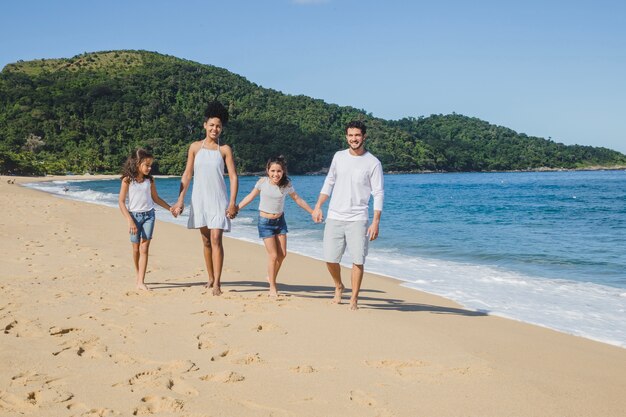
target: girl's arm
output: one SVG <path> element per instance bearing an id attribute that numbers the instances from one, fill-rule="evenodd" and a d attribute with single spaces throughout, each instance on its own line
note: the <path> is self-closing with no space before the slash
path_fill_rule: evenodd
<path id="1" fill-rule="evenodd" d="M 255 199 L 260 193 L 260 192 L 261 191 L 256 188 L 252 188 L 254 189 L 245 197 L 241 201 L 237 206 L 238 210 L 242 209 Z"/>
<path id="2" fill-rule="evenodd" d="M 220 149 L 225 162 L 229 178 L 230 186 L 230 198 L 227 213 L 230 218 L 234 218 L 237 214 L 237 208 L 236 201 L 238 190 L 238 178 L 237 174 L 233 155 L 231 147 L 228 145 L 222 145 Z"/>
<path id="3" fill-rule="evenodd" d="M 290 197 L 294 200 L 297 205 L 304 209 L 307 213 L 312 214 L 313 210 L 304 199 L 302 199 L 295 191 L 291 193 L 290 192 Z"/>
<path id="4" fill-rule="evenodd" d="M 181 181 L 179 191 L 179 196 L 176 202 L 172 207 L 172 213 L 180 214 L 184 208 L 184 199 L 192 178 L 194 173 L 194 161 L 197 147 L 195 142 L 189 146 L 187 161 L 185 169 L 181 177 Z"/>
<path id="5" fill-rule="evenodd" d="M 118 203 L 120 210 L 124 216 L 127 220 L 130 233 L 137 234 L 137 228 L 135 223 L 126 206 L 126 198 L 128 194 L 129 187 L 130 181 L 126 178 L 121 179 L 121 185 L 119 194 L 118 199 Z"/>
<path id="6" fill-rule="evenodd" d="M 160 206 L 169 211 L 171 209 L 170 205 L 161 198 L 157 193 L 155 181 L 151 181 L 151 196 L 154 202 L 158 204 Z"/>

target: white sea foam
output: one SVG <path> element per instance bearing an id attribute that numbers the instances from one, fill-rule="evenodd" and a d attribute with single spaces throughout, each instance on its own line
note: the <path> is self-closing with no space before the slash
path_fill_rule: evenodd
<path id="1" fill-rule="evenodd" d="M 433 262 L 429 259 L 403 259 L 400 263 L 389 254 L 384 255 L 393 259 L 368 261 L 368 270 L 395 277 L 404 281 L 404 286 L 443 296 L 458 302 L 469 309 L 526 322 L 626 348 L 626 320 L 623 313 L 626 309 L 626 301 L 621 289 L 591 283 L 571 281 L 566 279 L 550 279 L 526 276 L 517 273 L 490 267 L 444 261 Z"/>
<path id="2" fill-rule="evenodd" d="M 78 188 L 72 185 L 72 182 L 66 181 L 50 181 L 52 182 L 32 183 L 23 184 L 27 187 L 46 192 L 66 198 L 112 206 L 117 206 L 118 194 L 100 192 L 89 189 L 86 190 Z"/>

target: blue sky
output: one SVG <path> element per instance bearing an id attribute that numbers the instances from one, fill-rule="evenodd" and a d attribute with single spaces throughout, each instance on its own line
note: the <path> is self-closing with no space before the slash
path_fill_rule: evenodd
<path id="1" fill-rule="evenodd" d="M 386 119 L 456 113 L 479 118 L 529 135 L 551 138 L 557 142 L 607 147 L 626 153 L 626 2 L 619 0 L 468 1 L 452 0 L 427 1 L 309 0 L 111 0 L 96 2 L 86 0 L 48 1 L 21 0 L 3 3 L 0 18 L 0 67 L 18 60 L 70 57 L 85 52 L 119 49 L 138 49 L 154 51 L 228 69 L 261 86 L 292 94 L 302 94 L 340 105 L 350 105 Z"/>

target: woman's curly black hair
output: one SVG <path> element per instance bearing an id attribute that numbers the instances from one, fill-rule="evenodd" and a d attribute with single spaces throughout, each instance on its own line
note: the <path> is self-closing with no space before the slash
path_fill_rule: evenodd
<path id="1" fill-rule="evenodd" d="M 220 102 L 216 101 L 212 101 L 208 103 L 208 104 L 205 110 L 204 116 L 206 121 L 211 118 L 219 118 L 224 126 L 228 123 L 229 115 L 227 109 Z"/>

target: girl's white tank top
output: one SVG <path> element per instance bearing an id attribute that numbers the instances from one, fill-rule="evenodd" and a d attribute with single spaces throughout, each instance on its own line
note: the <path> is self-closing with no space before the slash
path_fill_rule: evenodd
<path id="1" fill-rule="evenodd" d="M 129 186 L 128 203 L 128 210 L 131 212 L 146 212 L 152 210 L 154 207 L 154 202 L 151 195 L 151 181 L 145 178 L 144 181 L 140 183 L 134 180 L 132 180 Z"/>

